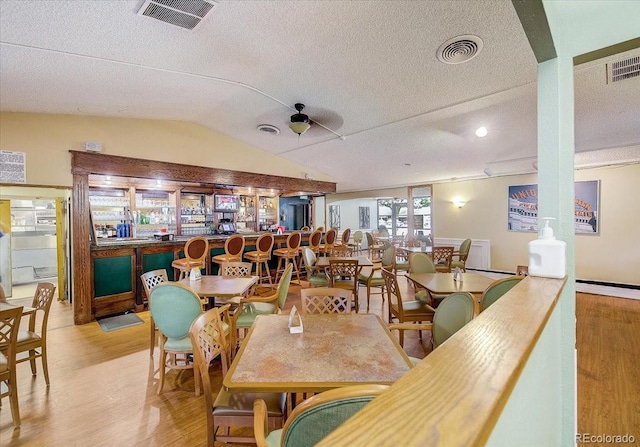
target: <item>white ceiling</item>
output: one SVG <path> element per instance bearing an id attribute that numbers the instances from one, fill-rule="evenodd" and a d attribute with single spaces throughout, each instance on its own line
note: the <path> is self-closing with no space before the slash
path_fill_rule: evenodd
<path id="1" fill-rule="evenodd" d="M 497 175 L 532 171 L 537 149 L 536 85 L 537 63 L 510 1 L 222 1 L 192 32 L 136 14 L 143 1 L 0 0 L 0 108 L 4 111 L 53 113 L 182 120 L 194 122 L 333 177 L 339 191 L 363 190 L 483 176 L 487 166 Z M 604 62 L 640 55 L 639 49 L 575 68 L 576 166 L 640 161 L 640 78 L 607 85 Z M 446 40 L 464 34 L 478 35 L 485 45 L 481 53 L 469 62 L 450 66 L 436 60 L 436 49 Z M 335 134 L 315 125 L 299 138 L 287 126 L 295 102 L 304 102 L 307 115 L 333 130 Z M 263 122 L 280 127 L 280 135 L 271 135 L 255 130 Z M 483 124 L 491 133 L 483 139 L 475 137 L 474 130 Z"/>

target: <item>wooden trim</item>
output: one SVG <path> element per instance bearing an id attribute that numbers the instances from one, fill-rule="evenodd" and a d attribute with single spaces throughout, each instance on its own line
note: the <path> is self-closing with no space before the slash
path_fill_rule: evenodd
<path id="1" fill-rule="evenodd" d="M 485 445 L 554 309 L 566 280 L 531 277 L 527 277 L 502 297 L 490 308 L 481 314 L 441 346 L 436 349 L 406 375 L 322 441 L 318 446 L 364 446 L 377 445 L 382 438 L 386 445 L 467 447 Z"/>
<path id="2" fill-rule="evenodd" d="M 230 186 L 247 186 L 276 189 L 282 191 L 302 191 L 323 194 L 336 192 L 336 183 L 310 180 L 248 172 L 188 165 L 102 154 L 74 151 L 70 151 L 72 158 L 71 163 L 73 175 L 101 174 L 117 176 L 145 178 L 156 177 L 171 181 L 188 182 L 203 184 Z"/>
<path id="3" fill-rule="evenodd" d="M 512 0 L 512 3 L 527 37 L 531 48 L 535 56 L 538 63 L 541 63 L 556 58 L 557 55 L 552 35 L 542 0 Z"/>
<path id="4" fill-rule="evenodd" d="M 589 62 L 612 56 L 623 52 L 630 51 L 637 48 L 640 48 L 640 37 L 619 43 L 613 45 L 576 56 L 573 59 L 574 66 L 576 66 Z"/>
<path id="5" fill-rule="evenodd" d="M 73 292 L 74 324 L 85 324 L 93 321 L 92 308 L 92 280 L 91 271 L 90 228 L 88 224 L 90 215 L 89 206 L 89 186 L 87 174 L 73 174 L 73 180 L 74 186 L 72 196 L 72 270 Z"/>

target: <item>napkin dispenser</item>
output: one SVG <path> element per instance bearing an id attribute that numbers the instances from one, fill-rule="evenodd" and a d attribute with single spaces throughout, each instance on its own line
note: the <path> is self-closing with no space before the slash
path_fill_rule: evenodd
<path id="1" fill-rule="evenodd" d="M 302 320 L 301 315 L 298 311 L 295 305 L 291 309 L 289 316 L 288 324 L 289 332 L 293 334 L 296 333 L 303 333 L 303 324 Z"/>

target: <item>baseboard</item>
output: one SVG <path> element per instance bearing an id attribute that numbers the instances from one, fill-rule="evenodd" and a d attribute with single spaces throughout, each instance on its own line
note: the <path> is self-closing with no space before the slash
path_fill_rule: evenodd
<path id="1" fill-rule="evenodd" d="M 575 287 L 577 292 L 601 295 L 640 300 L 640 285 L 585 280 L 577 279 Z M 466 270 L 478 272 L 490 277 L 498 279 L 515 274 L 514 272 L 490 270 L 473 269 L 469 268 Z"/>

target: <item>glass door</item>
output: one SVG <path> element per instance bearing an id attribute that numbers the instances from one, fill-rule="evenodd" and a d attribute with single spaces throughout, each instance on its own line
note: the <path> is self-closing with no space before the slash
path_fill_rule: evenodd
<path id="1" fill-rule="evenodd" d="M 431 206 L 432 200 L 432 185 L 422 185 L 408 188 L 408 201 L 411 205 L 407 210 L 407 230 L 410 238 L 420 242 L 424 242 L 428 245 L 433 245 L 432 222 L 432 210 Z"/>

